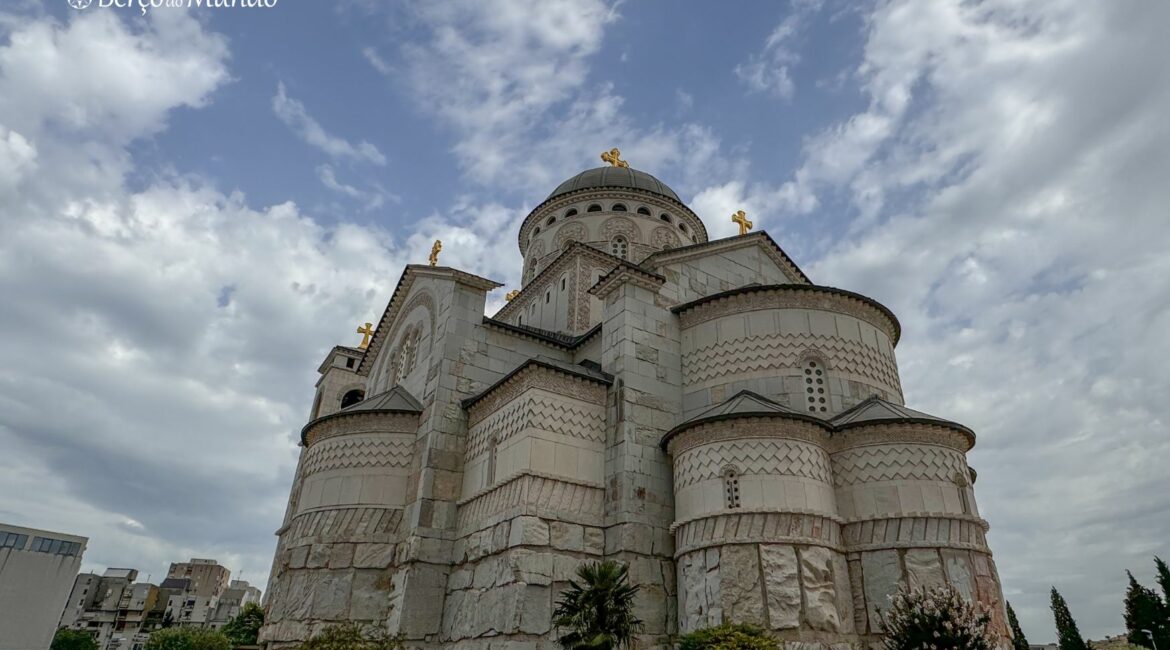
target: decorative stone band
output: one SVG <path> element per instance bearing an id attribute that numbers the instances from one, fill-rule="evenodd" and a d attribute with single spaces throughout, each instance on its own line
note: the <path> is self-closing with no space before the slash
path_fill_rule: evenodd
<path id="1" fill-rule="evenodd" d="M 942 446 L 964 453 L 973 448 L 975 441 L 974 433 L 960 425 L 938 421 L 904 419 L 862 423 L 837 427 L 839 433 L 833 436 L 829 449 L 831 454 L 873 445 L 916 443 Z"/>
<path id="2" fill-rule="evenodd" d="M 296 517 L 285 527 L 277 532 L 283 546 L 290 548 L 294 546 L 313 543 L 322 544 L 364 542 L 385 542 L 397 539 L 403 516 L 403 509 L 372 508 L 368 507 L 346 507 L 329 510 L 318 510 L 305 513 Z"/>
<path id="3" fill-rule="evenodd" d="M 736 509 L 722 511 L 713 515 L 708 514 L 690 520 L 675 522 L 670 529 L 675 535 L 675 558 L 698 549 L 736 543 L 777 543 L 817 545 L 844 552 L 841 535 L 841 524 L 838 518 L 820 513 L 806 513 L 789 511 L 765 510 L 744 511 Z"/>
<path id="4" fill-rule="evenodd" d="M 468 410 L 468 428 L 473 427 L 530 388 L 536 388 L 558 394 L 568 398 L 600 405 L 605 405 L 607 390 L 606 384 L 598 379 L 574 374 L 531 360 L 529 362 L 474 398 L 474 403 L 464 405 Z"/>
<path id="5" fill-rule="evenodd" d="M 383 410 L 373 411 L 367 410 L 351 412 L 341 411 L 318 418 L 309 423 L 302 429 L 301 438 L 303 446 L 309 447 L 322 440 L 342 435 L 390 433 L 416 434 L 420 415 L 414 412 Z"/>
<path id="6" fill-rule="evenodd" d="M 525 471 L 507 478 L 498 484 L 458 501 L 457 535 L 461 537 L 519 515 L 534 515 L 587 525 L 599 522 L 603 515 L 604 489 L 602 485 L 529 471 Z"/>
<path id="7" fill-rule="evenodd" d="M 885 332 L 895 346 L 900 338 L 900 324 L 892 312 L 876 301 L 863 295 L 837 288 L 808 284 L 774 284 L 742 287 L 704 297 L 672 308 L 679 317 L 682 329 L 722 316 L 764 309 L 810 309 L 834 312 L 851 316 L 869 323 Z"/>
<path id="8" fill-rule="evenodd" d="M 843 542 L 850 552 L 892 548 L 944 547 L 978 550 L 990 554 L 985 535 L 988 528 L 987 522 L 979 517 L 952 516 L 946 517 L 901 517 L 846 523 L 842 529 Z"/>
<path id="9" fill-rule="evenodd" d="M 526 255 L 532 229 L 549 215 L 588 198 L 602 202 L 613 200 L 629 200 L 632 196 L 638 201 L 672 213 L 685 222 L 689 229 L 705 241 L 708 236 L 705 226 L 695 213 L 683 203 L 672 200 L 656 193 L 634 188 L 624 188 L 620 190 L 603 190 L 596 188 L 585 188 L 576 191 L 560 195 L 535 207 L 522 223 L 518 235 L 518 242 L 522 256 Z M 627 212 L 618 214 L 633 218 L 658 219 Z M 586 212 L 578 216 L 587 216 L 595 214 Z"/>
<path id="10" fill-rule="evenodd" d="M 680 429 L 668 432 L 662 441 L 662 445 L 673 457 L 700 445 L 729 440 L 764 439 L 788 439 L 816 444 L 825 449 L 830 447 L 830 424 L 815 417 L 793 414 L 789 416 L 752 416 L 712 419 L 687 425 Z"/>

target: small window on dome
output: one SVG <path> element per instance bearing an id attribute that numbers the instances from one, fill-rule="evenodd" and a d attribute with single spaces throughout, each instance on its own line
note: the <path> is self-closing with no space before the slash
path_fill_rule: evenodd
<path id="1" fill-rule="evenodd" d="M 538 225 L 534 230 L 533 234 L 533 238 L 534 237 L 540 233 L 541 229 Z"/>
<path id="2" fill-rule="evenodd" d="M 626 205 L 618 203 L 620 204 L 614 204 L 611 210 L 615 212 L 624 212 L 628 211 Z"/>
<path id="3" fill-rule="evenodd" d="M 645 207 L 640 207 L 637 209 L 637 213 L 643 215 L 648 216 L 652 215 L 649 209 Z"/>
<path id="4" fill-rule="evenodd" d="M 678 224 L 679 229 L 684 233 L 688 231 L 688 230 L 685 224 L 680 221 Z"/>
<path id="5" fill-rule="evenodd" d="M 576 216 L 578 213 L 577 209 L 573 208 L 572 208 L 567 211 L 566 212 L 564 216 L 567 218 L 569 217 Z"/>
<path id="6" fill-rule="evenodd" d="M 597 204 L 592 204 L 587 208 L 587 212 L 598 212 L 602 211 L 601 205 Z"/>
<path id="7" fill-rule="evenodd" d="M 557 220 L 555 216 L 551 216 L 546 222 L 546 226 L 550 226 L 554 224 Z"/>
<path id="8" fill-rule="evenodd" d="M 659 218 L 663 221 L 667 223 L 673 223 L 671 218 L 668 214 L 662 213 Z"/>

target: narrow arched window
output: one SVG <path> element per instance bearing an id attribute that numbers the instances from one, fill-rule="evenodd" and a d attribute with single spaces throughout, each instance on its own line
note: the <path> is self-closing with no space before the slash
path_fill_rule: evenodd
<path id="1" fill-rule="evenodd" d="M 627 259 L 628 251 L 628 242 L 624 236 L 618 235 L 611 240 L 611 252 L 613 255 L 622 259 Z"/>
<path id="2" fill-rule="evenodd" d="M 663 213 L 659 217 L 661 221 L 668 223 L 673 223 L 672 219 L 671 218 L 668 214 Z"/>
<path id="3" fill-rule="evenodd" d="M 574 208 L 572 208 L 567 211 L 566 212 L 564 216 L 567 218 L 570 217 L 575 216 L 578 214 L 578 210 Z"/>
<path id="4" fill-rule="evenodd" d="M 686 225 L 680 221 L 678 224 L 679 229 L 684 233 L 688 231 Z"/>
<path id="5" fill-rule="evenodd" d="M 637 209 L 637 213 L 643 215 L 648 216 L 652 215 L 649 209 L 643 206 Z"/>
<path id="6" fill-rule="evenodd" d="M 592 204 L 587 208 L 587 212 L 598 212 L 602 211 L 601 205 L 597 204 Z"/>
<path id="7" fill-rule="evenodd" d="M 413 371 L 415 363 L 419 336 L 419 332 L 416 330 L 406 334 L 403 339 L 398 368 L 398 375 L 396 383 L 401 383 Z"/>
<path id="8" fill-rule="evenodd" d="M 541 229 L 538 225 L 534 230 L 533 234 L 533 238 L 534 237 L 540 233 Z"/>
<path id="9" fill-rule="evenodd" d="M 618 203 L 613 205 L 611 211 L 618 212 L 624 212 L 628 211 L 626 205 Z"/>
<path id="10" fill-rule="evenodd" d="M 364 392 L 359 389 L 354 389 L 345 393 L 342 398 L 340 406 L 343 409 L 358 403 L 364 399 Z"/>
<path id="11" fill-rule="evenodd" d="M 557 220 L 555 216 L 551 216 L 546 222 L 546 226 L 550 226 L 554 224 Z"/>
<path id="12" fill-rule="evenodd" d="M 741 506 L 739 486 L 739 478 L 737 470 L 733 467 L 724 468 L 723 475 L 725 494 L 725 505 L 727 509 L 735 509 Z"/>

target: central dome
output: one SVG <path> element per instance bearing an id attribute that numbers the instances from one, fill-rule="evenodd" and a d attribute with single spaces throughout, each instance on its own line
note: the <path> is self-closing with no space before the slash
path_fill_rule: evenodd
<path id="1" fill-rule="evenodd" d="M 587 170 L 572 177 L 560 184 L 549 196 L 546 201 L 578 190 L 613 187 L 630 188 L 648 191 L 682 203 L 677 194 L 668 186 L 650 174 L 627 167 L 606 166 Z"/>

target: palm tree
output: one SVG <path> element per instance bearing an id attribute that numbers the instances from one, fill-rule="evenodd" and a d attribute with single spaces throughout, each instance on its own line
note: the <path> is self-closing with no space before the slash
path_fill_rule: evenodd
<path id="1" fill-rule="evenodd" d="M 583 564 L 576 570 L 580 582 L 572 580 L 558 602 L 553 615 L 553 624 L 567 631 L 557 640 L 565 650 L 614 650 L 629 646 L 634 634 L 641 630 L 642 622 L 633 615 L 633 600 L 638 588 L 629 584 L 627 567 L 608 560 L 603 562 Z"/>

